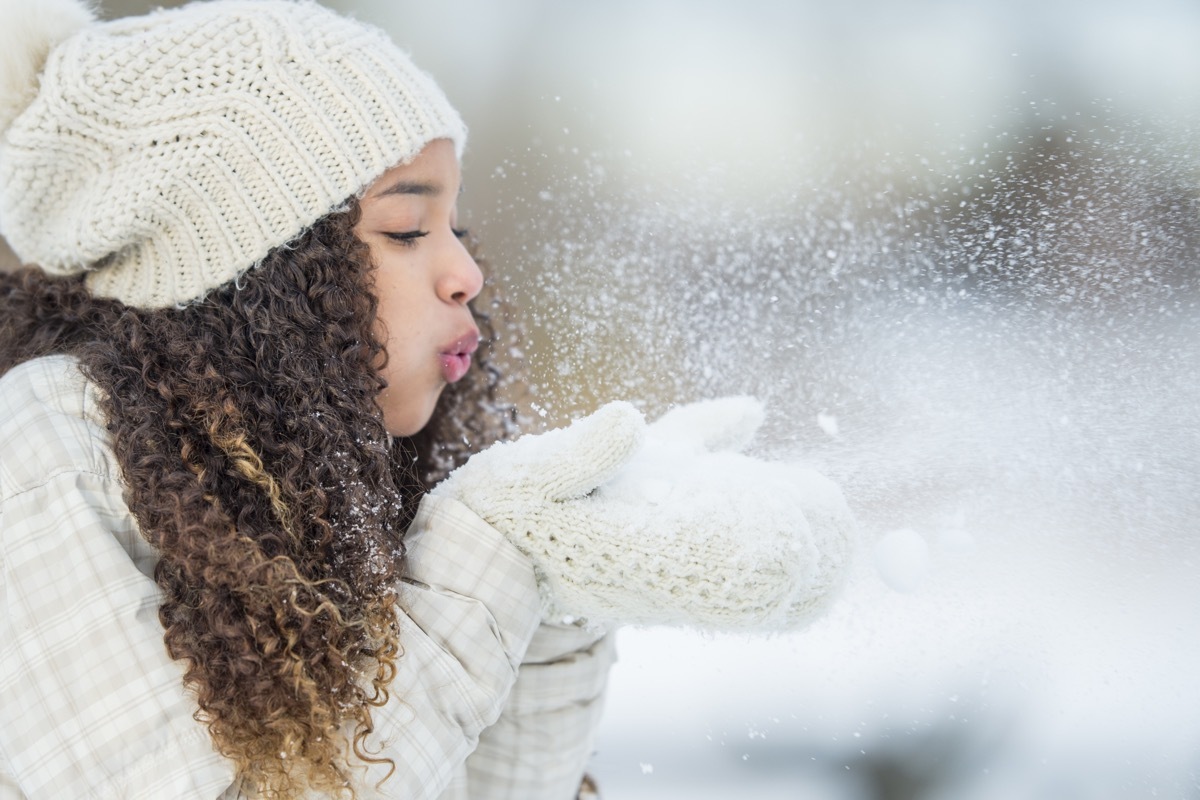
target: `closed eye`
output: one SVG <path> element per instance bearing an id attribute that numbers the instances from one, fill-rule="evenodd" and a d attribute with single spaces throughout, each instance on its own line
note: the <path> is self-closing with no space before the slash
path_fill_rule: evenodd
<path id="1" fill-rule="evenodd" d="M 460 229 L 456 229 L 452 228 L 452 232 L 455 237 L 459 239 L 467 239 L 470 233 L 468 229 L 464 228 Z"/>
<path id="2" fill-rule="evenodd" d="M 395 232 L 384 232 L 384 235 L 390 239 L 406 246 L 414 246 L 418 240 L 428 235 L 428 231 L 414 230 L 415 231 Z"/>

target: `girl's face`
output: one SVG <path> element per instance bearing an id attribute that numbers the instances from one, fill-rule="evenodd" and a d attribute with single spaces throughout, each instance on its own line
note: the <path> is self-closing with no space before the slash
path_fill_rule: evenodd
<path id="1" fill-rule="evenodd" d="M 440 138 L 427 145 L 410 163 L 389 170 L 366 190 L 360 202 L 362 215 L 354 231 L 368 245 L 375 269 L 374 280 L 378 304 L 378 333 L 385 345 L 387 360 L 380 373 L 388 385 L 377 397 L 388 432 L 395 436 L 413 435 L 426 425 L 443 388 L 464 376 L 478 343 L 478 330 L 466 304 L 481 291 L 482 274 L 461 240 L 464 232 L 455 230 L 460 171 L 452 142 Z"/>

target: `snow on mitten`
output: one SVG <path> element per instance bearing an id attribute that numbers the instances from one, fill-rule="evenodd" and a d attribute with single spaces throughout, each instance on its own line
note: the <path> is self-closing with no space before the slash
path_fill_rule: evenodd
<path id="1" fill-rule="evenodd" d="M 655 439 L 672 442 L 692 442 L 706 450 L 741 452 L 749 443 L 762 424 L 765 416 L 763 404 L 755 398 L 747 396 L 731 396 L 689 403 L 670 410 L 649 426 L 649 433 Z"/>
<path id="2" fill-rule="evenodd" d="M 646 444 L 615 477 L 596 492 L 611 501 L 632 507 L 643 501 L 657 508 L 675 508 L 674 516 L 690 516 L 692 535 L 726 543 L 725 559 L 716 559 L 706 576 L 696 571 L 688 581 L 705 595 L 711 618 L 706 627 L 729 629 L 793 629 L 808 623 L 828 605 L 845 579 L 854 545 L 856 525 L 838 486 L 817 472 L 799 465 L 767 461 L 739 454 L 764 421 L 763 404 L 752 397 L 728 397 L 689 404 L 672 410 L 648 427 Z M 718 619 L 722 606 L 728 614 Z"/>
<path id="3" fill-rule="evenodd" d="M 849 544 L 837 535 L 813 534 L 803 512 L 796 469 L 707 447 L 744 445 L 762 419 L 761 405 L 745 397 L 684 406 L 646 429 L 639 413 L 626 403 L 614 403 L 567 428 L 495 446 L 475 456 L 432 492 L 458 499 L 507 537 L 534 562 L 547 620 L 584 619 L 594 623 L 691 625 L 712 630 L 783 629 L 803 622 L 835 585 Z"/>
<path id="4" fill-rule="evenodd" d="M 817 616 L 837 591 L 845 577 L 854 546 L 857 527 L 843 495 L 835 483 L 814 470 L 794 464 L 760 462 L 751 468 L 760 471 L 765 467 L 773 474 L 767 480 L 783 482 L 780 489 L 791 494 L 800 506 L 806 519 L 818 559 L 808 591 L 796 594 L 788 608 L 786 627 L 797 627 Z M 765 419 L 763 404 L 753 397 L 732 396 L 688 404 L 671 410 L 648 427 L 649 441 L 647 448 L 652 451 L 660 446 L 658 441 L 680 443 L 689 441 L 707 450 L 741 452 L 749 443 Z"/>
<path id="5" fill-rule="evenodd" d="M 857 538 L 857 524 L 839 487 L 828 478 L 814 470 L 797 465 L 778 464 L 787 474 L 787 480 L 808 522 L 813 544 L 817 554 L 817 562 L 810 582 L 805 589 L 794 594 L 788 605 L 785 628 L 792 629 L 806 625 L 820 615 L 830 604 L 846 581 Z"/>

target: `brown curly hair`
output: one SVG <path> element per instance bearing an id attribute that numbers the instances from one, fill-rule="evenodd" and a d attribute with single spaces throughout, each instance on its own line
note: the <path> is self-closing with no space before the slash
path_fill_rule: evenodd
<path id="1" fill-rule="evenodd" d="M 427 429 L 409 440 L 389 438 L 375 399 L 384 384 L 376 368 L 385 354 L 375 331 L 376 306 L 368 248 L 353 233 L 359 206 L 350 200 L 240 279 L 185 307 L 143 311 L 90 295 L 80 278 L 50 278 L 33 267 L 0 277 L 0 375 L 25 360 L 52 353 L 72 353 L 98 388 L 125 486 L 125 499 L 145 537 L 161 555 L 154 576 L 164 595 L 159 613 L 169 654 L 187 664 L 185 681 L 199 696 L 197 718 L 206 724 L 218 750 L 235 762 L 243 787 L 273 797 L 295 797 L 310 789 L 353 797 L 348 751 L 364 761 L 379 761 L 363 748 L 372 727 L 371 707 L 386 703 L 403 645 L 398 634 L 396 587 L 403 574 L 403 536 L 425 487 L 480 447 L 515 433 L 520 425 L 513 405 L 498 399 L 516 379 L 493 358 L 503 348 L 490 321 L 502 307 L 490 282 L 473 306 L 484 337 L 473 371 L 445 392 Z"/>

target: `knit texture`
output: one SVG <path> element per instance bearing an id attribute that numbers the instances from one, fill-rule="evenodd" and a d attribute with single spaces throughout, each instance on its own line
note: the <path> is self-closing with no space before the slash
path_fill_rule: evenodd
<path id="1" fill-rule="evenodd" d="M 30 104 L 36 95 L 38 86 L 38 77 L 52 48 L 83 27 L 94 22 L 95 16 L 92 8 L 75 0 L 39 0 L 36 4 L 17 0 L 0 0 L 0 131 L 4 130 L 14 118 Z"/>
<path id="2" fill-rule="evenodd" d="M 147 309 L 185 304 L 234 279 L 396 165 L 407 162 L 434 138 L 451 138 L 460 156 L 466 139 L 465 126 L 438 86 L 379 30 L 338 15 L 314 3 L 285 0 L 216 0 L 85 27 L 49 52 L 35 98 L 0 136 L 0 227 L 19 258 L 55 275 L 86 272 L 93 293 Z"/>
<path id="3" fill-rule="evenodd" d="M 815 472 L 792 465 L 755 459 L 734 451 L 746 443 L 763 418 L 760 404 L 747 397 L 689 405 L 647 428 L 639 413 L 626 403 L 611 404 L 567 428 L 495 446 L 475 456 L 432 492 L 456 498 L 502 532 L 534 562 L 547 620 L 615 624 L 674 624 L 713 630 L 787 630 L 806 624 L 826 606 L 847 575 L 856 524 L 837 486 Z"/>

